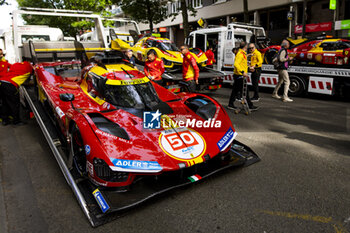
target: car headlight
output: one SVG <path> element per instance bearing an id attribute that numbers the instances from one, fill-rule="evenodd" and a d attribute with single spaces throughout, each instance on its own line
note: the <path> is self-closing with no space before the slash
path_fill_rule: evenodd
<path id="1" fill-rule="evenodd" d="M 173 62 L 168 60 L 164 58 L 162 58 L 163 62 L 165 66 L 170 66 L 174 63 Z"/>

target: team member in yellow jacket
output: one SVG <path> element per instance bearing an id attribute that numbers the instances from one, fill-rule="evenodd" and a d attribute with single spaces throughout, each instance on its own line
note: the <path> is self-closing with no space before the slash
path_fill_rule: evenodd
<path id="1" fill-rule="evenodd" d="M 240 48 L 235 57 L 234 66 L 234 86 L 233 84 L 231 95 L 229 100 L 228 109 L 236 109 L 234 105 L 235 99 L 241 97 L 237 94 L 242 91 L 243 87 L 243 79 L 248 77 L 248 67 L 247 52 L 246 54 L 247 48 L 247 43 L 245 42 L 241 42 L 240 44 Z M 246 99 L 249 107 L 251 111 L 257 110 L 257 107 L 253 106 L 252 102 L 251 102 L 248 94 L 247 92 Z"/>
<path id="2" fill-rule="evenodd" d="M 247 55 L 251 57 L 251 63 L 249 69 L 250 73 L 251 71 L 252 88 L 253 86 L 254 95 L 252 99 L 251 100 L 252 102 L 256 102 L 260 100 L 258 90 L 258 85 L 261 73 L 261 69 L 263 61 L 261 53 L 257 50 L 254 43 L 250 43 L 248 47 L 250 55 Z"/>

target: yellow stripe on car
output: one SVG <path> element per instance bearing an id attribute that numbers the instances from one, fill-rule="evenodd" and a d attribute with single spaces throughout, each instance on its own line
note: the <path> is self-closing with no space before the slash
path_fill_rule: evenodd
<path id="1" fill-rule="evenodd" d="M 146 77 L 138 79 L 122 80 L 114 80 L 108 79 L 106 83 L 108 85 L 132 85 L 143 84 L 149 82 L 149 79 Z"/>

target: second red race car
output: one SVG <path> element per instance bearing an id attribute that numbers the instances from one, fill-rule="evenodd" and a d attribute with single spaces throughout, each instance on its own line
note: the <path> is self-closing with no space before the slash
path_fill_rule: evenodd
<path id="1" fill-rule="evenodd" d="M 292 65 L 306 65 L 317 66 L 340 67 L 350 67 L 350 40 L 342 39 L 311 39 L 295 45 L 292 45 L 288 51 L 290 56 L 295 58 L 292 63 Z M 271 46 L 260 50 L 264 57 L 264 63 L 271 64 L 273 56 L 279 52 L 280 46 Z"/>

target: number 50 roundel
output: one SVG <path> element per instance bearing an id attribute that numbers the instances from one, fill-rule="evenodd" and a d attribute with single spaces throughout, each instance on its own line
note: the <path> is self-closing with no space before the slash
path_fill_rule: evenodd
<path id="1" fill-rule="evenodd" d="M 174 158 L 178 160 L 185 161 L 192 160 L 204 154 L 206 149 L 206 143 L 203 137 L 199 133 L 195 131 L 190 129 L 186 129 L 185 131 L 175 132 L 166 133 L 162 132 L 159 137 L 159 142 L 160 146 L 165 153 Z"/>

